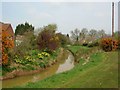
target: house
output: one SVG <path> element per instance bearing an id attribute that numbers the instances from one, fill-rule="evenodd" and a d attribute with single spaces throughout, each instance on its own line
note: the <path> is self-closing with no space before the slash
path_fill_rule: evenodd
<path id="1" fill-rule="evenodd" d="M 33 36 L 33 32 L 29 31 L 26 32 L 23 32 L 25 33 L 21 35 L 19 34 L 15 36 L 15 40 L 16 46 L 19 46 L 22 42 L 26 42 L 24 41 L 28 39 L 28 37 L 32 37 Z"/>
<path id="2" fill-rule="evenodd" d="M 9 39 L 13 40 L 14 42 L 15 38 L 12 26 L 10 25 L 12 24 L 0 22 L 0 38 L 1 40 L 0 41 L 2 41 L 2 35 L 2 31 L 5 31 L 9 33 Z M 1 44 L 0 47 L 1 49 L 2 45 L 2 42 L 0 44 Z"/>
<path id="3" fill-rule="evenodd" d="M 4 23 L 0 22 L 0 27 L 1 25 L 0 30 L 5 31 L 5 30 L 9 33 L 11 37 L 9 37 L 13 40 L 15 40 L 15 38 L 12 26 L 10 26 L 12 25 L 8 23 Z M 1 33 L 0 36 L 1 38 Z"/>

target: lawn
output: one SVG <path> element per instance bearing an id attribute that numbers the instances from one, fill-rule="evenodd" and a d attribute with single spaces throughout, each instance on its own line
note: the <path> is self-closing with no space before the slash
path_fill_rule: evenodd
<path id="1" fill-rule="evenodd" d="M 103 52 L 95 52 L 91 54 L 90 55 L 90 59 L 88 63 L 84 65 L 82 65 L 84 59 L 80 59 L 80 62 L 77 64 L 75 66 L 72 70 L 59 74 L 54 75 L 50 77 L 40 81 L 32 83 L 31 82 L 25 85 L 26 86 L 21 86 L 21 88 L 117 88 L 118 86 L 118 53 L 117 51 L 109 52 L 105 52 L 101 51 Z M 88 47 L 88 51 L 86 47 L 78 46 L 72 46 L 70 47 L 69 47 L 74 53 L 80 51 L 78 52 L 82 52 L 82 51 L 78 49 L 82 49 L 80 48 L 87 50 L 89 53 L 89 49 Z"/>
<path id="2" fill-rule="evenodd" d="M 77 45 L 79 46 L 69 46 L 68 49 L 71 50 L 74 54 L 81 49 L 84 50 L 88 50 L 89 48 L 81 46 Z"/>

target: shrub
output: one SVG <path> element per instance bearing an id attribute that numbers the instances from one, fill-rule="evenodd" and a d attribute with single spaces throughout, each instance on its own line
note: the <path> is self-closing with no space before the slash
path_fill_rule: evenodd
<path id="1" fill-rule="evenodd" d="M 39 65 L 41 68 L 45 68 L 46 66 L 44 62 L 40 62 Z"/>
<path id="2" fill-rule="evenodd" d="M 34 27 L 27 22 L 24 23 L 26 24 L 18 24 L 16 27 L 15 31 L 15 35 L 22 35 L 26 32 L 30 32 L 28 31 L 34 32 Z"/>
<path id="3" fill-rule="evenodd" d="M 29 64 L 33 64 L 31 65 L 35 64 L 35 59 L 34 59 L 30 56 L 29 55 L 22 57 L 24 58 L 19 57 L 21 56 L 15 55 L 14 59 L 13 59 L 15 63 L 24 65 Z"/>
<path id="4" fill-rule="evenodd" d="M 101 44 L 100 44 L 102 49 L 105 51 L 109 51 L 116 50 L 118 47 L 118 41 L 110 37 L 106 38 L 102 38 L 101 40 Z"/>
<path id="5" fill-rule="evenodd" d="M 59 40 L 61 46 L 64 47 L 68 44 L 70 44 L 70 41 L 68 33 L 67 35 L 65 35 L 61 33 L 57 33 L 56 35 L 58 36 Z"/>
<path id="6" fill-rule="evenodd" d="M 89 47 L 99 46 L 99 42 L 98 41 L 94 41 L 94 42 L 88 44 L 88 48 Z"/>
<path id="7" fill-rule="evenodd" d="M 118 48 L 120 51 L 120 40 L 118 40 Z"/>
<path id="8" fill-rule="evenodd" d="M 28 53 L 31 55 L 36 55 L 41 51 L 39 50 L 32 50 Z"/>
<path id="9" fill-rule="evenodd" d="M 43 59 L 44 58 L 42 54 L 40 53 L 39 52 L 38 57 L 39 59 Z"/>
<path id="10" fill-rule="evenodd" d="M 12 37 L 9 33 L 9 32 L 6 31 L 8 30 L 2 30 L 2 65 L 7 65 L 9 61 L 8 60 L 8 52 L 11 48 L 12 50 L 14 46 L 14 41 Z"/>
<path id="11" fill-rule="evenodd" d="M 88 43 L 84 43 L 81 45 L 86 46 L 88 45 Z"/>
<path id="12" fill-rule="evenodd" d="M 45 57 L 49 57 L 50 55 L 50 54 L 46 52 L 41 52 L 43 53 L 38 53 L 38 57 L 39 59 L 43 59 Z"/>
<path id="13" fill-rule="evenodd" d="M 118 34 L 118 39 L 117 37 L 118 41 L 118 50 L 120 50 L 120 31 Z"/>
<path id="14" fill-rule="evenodd" d="M 37 39 L 37 43 L 40 50 L 44 51 L 45 50 L 49 53 L 50 53 L 54 50 L 56 50 L 59 46 L 59 39 L 56 35 L 55 33 L 50 33 L 52 32 L 48 30 L 44 30 L 41 32 L 40 33 Z"/>
<path id="15" fill-rule="evenodd" d="M 46 52 L 42 52 L 41 54 L 46 57 L 49 57 L 50 55 L 50 54 Z"/>
<path id="16" fill-rule="evenodd" d="M 113 48 L 111 49 L 115 50 L 118 49 L 118 41 L 117 40 L 113 40 Z"/>

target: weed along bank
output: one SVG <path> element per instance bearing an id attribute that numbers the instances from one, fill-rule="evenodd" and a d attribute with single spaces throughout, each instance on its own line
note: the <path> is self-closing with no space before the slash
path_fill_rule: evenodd
<path id="1" fill-rule="evenodd" d="M 7 85 L 7 88 L 13 87 L 21 85 L 24 85 L 28 83 L 29 82 L 36 82 L 40 80 L 42 80 L 51 76 L 57 74 L 67 71 L 73 68 L 74 66 L 74 58 L 73 56 L 69 51 L 61 49 L 60 54 L 59 52 L 59 56 L 57 56 L 56 60 L 47 67 L 43 69 L 36 70 L 32 70 L 28 72 L 29 71 L 19 71 L 13 74 L 13 75 L 17 74 L 16 77 L 12 77 L 12 79 L 9 79 L 9 74 L 8 76 L 8 80 L 6 77 L 6 80 L 3 80 L 3 87 L 6 87 Z"/>

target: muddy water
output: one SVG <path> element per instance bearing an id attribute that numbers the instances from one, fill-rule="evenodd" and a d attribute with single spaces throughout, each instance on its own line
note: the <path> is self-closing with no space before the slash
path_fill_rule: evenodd
<path id="1" fill-rule="evenodd" d="M 12 79 L 4 80 L 3 79 L 2 86 L 4 88 L 10 88 L 11 87 L 23 85 L 29 82 L 36 82 L 36 81 L 44 79 L 58 73 L 61 73 L 69 70 L 73 68 L 74 66 L 74 59 L 73 55 L 69 52 L 67 51 L 66 53 L 68 54 L 63 54 L 63 57 L 62 55 L 60 59 L 62 60 L 58 60 L 58 62 L 52 66 L 43 71 L 40 72 L 36 74 L 24 76 L 17 77 Z"/>

